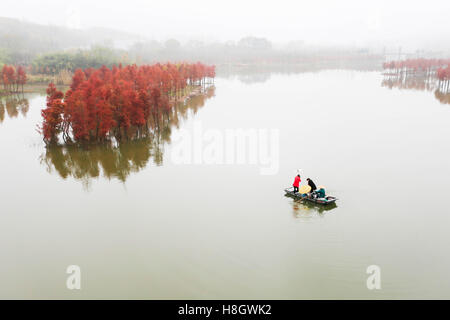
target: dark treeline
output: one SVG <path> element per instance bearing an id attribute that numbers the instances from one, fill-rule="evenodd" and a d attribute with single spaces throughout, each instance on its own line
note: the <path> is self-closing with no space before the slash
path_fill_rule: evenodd
<path id="1" fill-rule="evenodd" d="M 158 61 L 177 61 L 181 60 L 194 61 L 201 61 L 208 63 L 219 65 L 280 65 L 314 64 L 320 61 L 341 61 L 374 60 L 379 64 L 382 59 L 381 55 L 373 54 L 365 49 L 354 49 L 334 47 L 314 47 L 305 45 L 302 43 L 291 43 L 275 46 L 268 40 L 264 38 L 252 37 L 245 37 L 237 41 L 215 42 L 210 43 L 193 40 L 182 44 L 175 39 L 171 39 L 164 42 L 152 41 L 137 42 L 129 48 L 129 55 L 132 60 L 138 63 L 152 63 Z"/>
<path id="2" fill-rule="evenodd" d="M 0 69 L 5 65 L 21 66 L 25 68 L 28 75 L 28 84 L 53 82 L 59 84 L 69 84 L 73 72 L 77 69 L 99 68 L 103 65 L 110 67 L 122 63 L 123 65 L 131 63 L 128 58 L 126 50 L 119 48 L 126 48 L 142 37 L 122 32 L 99 28 L 84 30 L 78 30 L 55 26 L 47 26 L 21 21 L 14 19 L 0 17 Z"/>
<path id="3" fill-rule="evenodd" d="M 175 40 L 171 40 L 161 43 L 154 41 L 147 43 L 139 43 L 130 48 L 129 52 L 101 46 L 94 46 L 87 50 L 71 50 L 64 52 L 50 53 L 37 56 L 33 61 L 30 73 L 64 77 L 64 72 L 73 73 L 76 69 L 99 68 L 104 65 L 110 68 L 114 65 L 135 63 L 140 64 L 175 61 L 203 61 L 208 63 L 219 64 L 218 72 L 222 75 L 229 73 L 238 74 L 250 72 L 254 75 L 258 73 L 286 72 L 293 73 L 302 72 L 327 68 L 356 68 L 360 70 L 374 70 L 379 68 L 381 58 L 357 53 L 340 52 L 304 53 L 297 51 L 285 51 L 278 49 L 273 49 L 270 43 L 266 39 L 249 38 L 241 44 L 233 45 L 229 44 L 202 45 L 198 44 L 194 49 L 190 43 L 183 46 Z M 54 80 L 62 84 L 67 81 L 62 80 Z M 266 44 L 261 46 L 260 42 Z"/>
<path id="4" fill-rule="evenodd" d="M 125 65 L 130 62 L 125 51 L 113 49 L 113 48 L 96 45 L 87 50 L 76 49 L 63 52 L 51 53 L 39 55 L 32 61 L 31 67 L 31 71 L 36 74 L 52 75 L 56 75 L 64 71 L 74 72 L 78 69 L 85 69 L 92 68 L 97 69 L 103 66 L 110 68 L 114 65 L 124 64 Z"/>
<path id="5" fill-rule="evenodd" d="M 141 39 L 141 37 L 123 32 L 99 28 L 84 30 L 77 30 L 64 27 L 54 26 L 49 26 L 26 22 L 15 19 L 0 17 L 0 68 L 2 64 L 26 65 L 30 65 L 37 56 L 48 53 L 53 53 L 76 48 L 87 49 L 96 44 L 101 44 L 102 46 L 124 48 Z"/>
<path id="6" fill-rule="evenodd" d="M 111 30 L 103 29 L 75 30 L 62 27 L 40 25 L 7 18 L 0 18 L 0 68 L 4 64 L 22 65 L 29 67 L 29 73 L 53 76 L 58 75 L 62 72 L 72 73 L 77 69 L 98 68 L 103 65 L 111 67 L 120 63 L 137 65 L 178 61 L 192 62 L 201 61 L 205 63 L 219 65 L 274 65 L 278 66 L 289 65 L 318 65 L 323 64 L 324 69 L 331 64 L 336 65 L 340 63 L 351 64 L 374 61 L 378 64 L 383 60 L 381 56 L 363 48 L 326 47 L 310 46 L 299 41 L 275 45 L 266 39 L 255 37 L 245 37 L 237 41 L 207 42 L 193 40 L 182 43 L 174 39 L 163 41 L 149 40 L 139 36 Z M 48 78 L 31 78 L 29 82 L 47 82 Z"/>

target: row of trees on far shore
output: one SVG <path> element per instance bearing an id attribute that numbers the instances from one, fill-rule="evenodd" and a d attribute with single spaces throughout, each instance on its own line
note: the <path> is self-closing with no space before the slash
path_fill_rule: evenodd
<path id="1" fill-rule="evenodd" d="M 434 74 L 439 68 L 444 68 L 450 65 L 450 59 L 431 59 L 420 58 L 416 59 L 410 59 L 394 61 L 387 62 L 383 63 L 383 69 L 387 70 L 394 73 L 425 73 L 428 75 Z"/>
<path id="2" fill-rule="evenodd" d="M 382 67 L 390 72 L 385 73 L 385 82 L 390 83 L 393 81 L 398 83 L 402 86 L 411 84 L 415 87 L 414 82 L 423 83 L 428 88 L 436 87 L 441 92 L 446 93 L 450 91 L 450 59 L 409 59 L 407 60 L 393 61 L 384 63 Z"/>
<path id="3" fill-rule="evenodd" d="M 121 65 L 110 68 L 104 66 L 98 69 L 76 70 L 70 88 L 65 94 L 57 90 L 53 83 L 48 86 L 47 93 L 47 107 L 42 111 L 43 123 L 39 129 L 43 136 L 46 143 L 57 142 L 60 135 L 67 142 L 99 142 L 113 139 L 117 140 L 139 138 L 148 134 L 148 124 L 151 119 L 158 119 L 169 112 L 173 104 L 171 102 L 183 97 L 195 88 L 201 88 L 215 77 L 215 67 L 205 65 L 201 63 L 189 64 L 185 63 L 177 64 L 168 63 L 142 66 L 130 65 L 123 67 Z"/>
<path id="4" fill-rule="evenodd" d="M 73 50 L 65 52 L 48 53 L 37 56 L 30 65 L 33 74 L 50 75 L 57 75 L 61 72 L 65 71 L 73 74 L 78 69 L 99 68 L 104 65 L 110 69 L 113 65 L 124 64 L 129 64 L 129 60 L 126 53 L 120 52 L 111 48 L 99 46 L 94 46 L 87 50 Z"/>
<path id="5" fill-rule="evenodd" d="M 27 75 L 24 67 L 20 66 L 16 67 L 9 65 L 4 65 L 1 70 L 0 77 L 0 83 L 3 87 L 4 93 L 15 93 L 19 92 L 19 88 L 20 86 L 23 93 L 23 87 L 27 80 Z"/>

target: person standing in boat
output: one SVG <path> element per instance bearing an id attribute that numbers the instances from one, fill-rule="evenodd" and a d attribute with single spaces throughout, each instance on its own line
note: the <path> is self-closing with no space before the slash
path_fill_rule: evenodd
<path id="1" fill-rule="evenodd" d="M 312 188 L 311 189 L 310 193 L 314 192 L 317 188 L 314 182 L 309 178 L 307 178 L 308 185 Z"/>
<path id="2" fill-rule="evenodd" d="M 293 185 L 294 189 L 294 193 L 295 193 L 299 191 L 299 185 L 301 181 L 301 178 L 299 174 L 295 177 Z"/>

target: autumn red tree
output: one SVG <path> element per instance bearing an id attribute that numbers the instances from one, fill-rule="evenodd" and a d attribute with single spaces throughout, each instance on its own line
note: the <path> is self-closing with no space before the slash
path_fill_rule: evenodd
<path id="1" fill-rule="evenodd" d="M 7 92 L 11 92 L 14 90 L 14 86 L 16 79 L 15 71 L 14 67 L 8 65 L 4 65 L 2 69 L 1 76 L 2 81 L 4 89 Z"/>
<path id="2" fill-rule="evenodd" d="M 213 78 L 215 74 L 213 66 L 207 66 L 200 63 L 192 64 L 181 63 L 177 64 L 168 63 L 142 66 L 131 65 L 124 67 L 120 65 L 111 69 L 103 66 L 99 69 L 76 70 L 70 88 L 64 96 L 51 83 L 48 89 L 47 108 L 42 111 L 43 120 L 42 131 L 46 142 L 54 141 L 61 132 L 64 141 L 89 142 L 95 142 L 108 140 L 114 138 L 118 140 L 140 137 L 148 132 L 148 120 L 158 121 L 161 117 L 168 117 L 174 101 L 184 96 L 188 87 L 206 85 L 205 78 Z M 200 87 L 197 91 L 202 92 Z"/>
<path id="3" fill-rule="evenodd" d="M 51 82 L 47 89 L 47 107 L 40 112 L 43 118 L 42 132 L 45 141 L 51 142 L 56 140 L 57 135 L 61 132 L 62 128 L 62 114 L 64 111 L 64 104 L 62 100 L 64 96 L 62 92 L 57 90 L 54 84 Z"/>
<path id="4" fill-rule="evenodd" d="M 396 86 L 404 87 L 413 85 L 412 86 L 416 88 L 430 88 L 434 87 L 437 78 L 438 82 L 437 85 L 439 90 L 443 92 L 448 92 L 450 89 L 450 59 L 429 59 L 419 58 L 417 59 L 409 59 L 396 61 L 386 62 L 383 64 L 383 68 L 388 71 L 385 75 L 388 78 L 382 81 L 390 86 L 390 85 L 396 83 Z"/>
<path id="5" fill-rule="evenodd" d="M 21 85 L 22 92 L 23 94 L 24 88 L 25 83 L 26 85 L 27 79 L 27 75 L 24 67 L 20 66 L 17 69 L 17 81 L 18 85 Z"/>
<path id="6" fill-rule="evenodd" d="M 23 86 L 27 81 L 27 77 L 26 72 L 24 67 L 20 66 L 16 68 L 12 66 L 8 65 L 4 65 L 0 73 L 0 83 L 2 83 L 4 91 L 8 93 L 14 93 L 19 91 L 19 86 L 21 86 L 23 91 Z"/>
<path id="7" fill-rule="evenodd" d="M 428 74 L 434 73 L 439 68 L 445 67 L 450 65 L 450 59 L 429 59 L 420 58 L 416 59 L 411 59 L 392 61 L 383 63 L 383 68 L 393 71 L 397 73 L 406 72 L 416 73 L 417 72 L 424 72 Z"/>

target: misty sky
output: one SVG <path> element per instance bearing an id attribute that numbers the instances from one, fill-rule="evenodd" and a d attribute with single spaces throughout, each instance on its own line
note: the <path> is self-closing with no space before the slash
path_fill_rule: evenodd
<path id="1" fill-rule="evenodd" d="M 367 46 L 403 46 L 409 49 L 425 49 L 429 46 L 447 48 L 450 37 L 450 0 L 406 1 L 401 0 L 381 1 L 334 0 L 290 1 L 281 0 L 269 1 L 254 1 L 232 0 L 223 1 L 201 0 L 149 0 L 106 1 L 82 0 L 75 1 L 69 0 L 16 0 L 2 5 L 0 16 L 16 18 L 43 24 L 62 25 L 76 28 L 99 27 L 111 28 L 140 34 L 152 39 L 162 40 L 173 37 L 183 40 L 193 39 L 214 40 L 235 40 L 248 35 L 265 37 L 275 42 L 284 42 L 290 40 L 302 40 L 309 44 L 329 44 Z"/>

